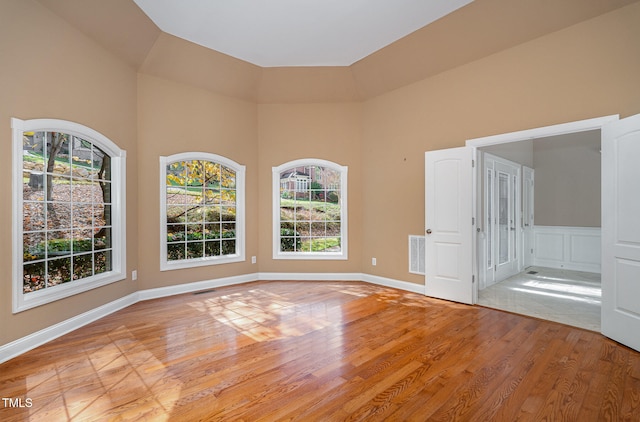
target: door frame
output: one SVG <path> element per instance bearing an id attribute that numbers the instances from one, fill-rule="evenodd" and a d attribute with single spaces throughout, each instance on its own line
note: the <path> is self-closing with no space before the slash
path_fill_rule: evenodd
<path id="1" fill-rule="evenodd" d="M 618 114 L 547 126 L 507 133 L 500 134 L 466 140 L 465 146 L 473 148 L 472 156 L 475 162 L 478 163 L 478 148 L 494 145 L 531 140 L 553 136 L 569 134 L 593 130 L 601 130 L 603 126 L 609 123 L 620 119 Z M 473 177 L 473 196 L 472 200 L 474 205 L 473 214 L 478 223 L 478 209 L 477 205 L 481 192 L 478 192 L 478 181 L 481 176 L 482 166 L 476 165 Z M 478 237 L 479 225 L 476 225 L 477 229 L 472 232 L 472 243 L 474 247 L 473 254 L 473 273 L 477 281 L 479 275 L 478 258 Z M 473 304 L 477 303 L 478 293 L 478 283 L 474 283 L 473 288 Z"/>

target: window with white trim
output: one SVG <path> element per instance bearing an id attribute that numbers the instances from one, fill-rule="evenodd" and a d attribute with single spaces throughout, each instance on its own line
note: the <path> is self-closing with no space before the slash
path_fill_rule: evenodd
<path id="1" fill-rule="evenodd" d="M 13 234 L 14 243 L 13 264 L 13 311 L 18 312 L 126 278 L 125 217 L 125 185 L 126 153 L 105 136 L 83 125 L 62 120 L 50 119 L 21 120 L 12 118 L 14 191 Z"/>
<path id="2" fill-rule="evenodd" d="M 347 259 L 347 167 L 329 161 L 317 159 L 303 159 L 289 162 L 273 168 L 272 176 L 273 198 L 273 259 Z"/>
<path id="3" fill-rule="evenodd" d="M 244 222 L 245 218 L 244 203 L 245 167 L 227 158 L 214 154 L 198 152 L 188 152 L 160 158 L 161 202 L 161 270 L 166 270 L 245 261 L 244 242 Z"/>

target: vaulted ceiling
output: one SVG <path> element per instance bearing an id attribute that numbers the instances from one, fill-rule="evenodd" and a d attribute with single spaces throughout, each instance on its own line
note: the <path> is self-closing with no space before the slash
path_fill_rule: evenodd
<path id="1" fill-rule="evenodd" d="M 253 0 L 215 1 L 125 0 L 37 0 L 72 25 L 139 72 L 180 81 L 228 95 L 257 102 L 354 101 L 370 98 L 638 1 L 634 0 L 475 0 L 470 3 L 466 0 L 272 0 L 268 2 Z M 209 5 L 196 16 L 191 9 L 195 4 Z M 261 11 L 255 6 L 262 3 L 272 8 Z M 269 21 L 276 31 L 269 33 Z M 143 7 L 150 17 L 136 3 Z"/>
<path id="2" fill-rule="evenodd" d="M 165 1 L 151 0 L 133 0 L 162 31 L 206 47 L 263 67 L 308 66 L 349 66 L 357 61 L 467 4 L 473 0 L 321 0 L 236 0 L 232 1 L 218 0 L 207 1 L 195 0 Z"/>

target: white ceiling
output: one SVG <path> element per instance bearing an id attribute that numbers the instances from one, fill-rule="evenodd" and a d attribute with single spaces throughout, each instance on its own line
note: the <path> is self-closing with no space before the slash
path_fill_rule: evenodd
<path id="1" fill-rule="evenodd" d="M 162 31 L 217 51 L 263 67 L 294 66 L 348 66 L 384 47 L 469 3 L 474 0 L 133 0 Z"/>

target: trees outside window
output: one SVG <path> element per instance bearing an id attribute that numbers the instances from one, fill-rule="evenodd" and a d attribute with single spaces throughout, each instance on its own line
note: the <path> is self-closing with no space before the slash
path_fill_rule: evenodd
<path id="1" fill-rule="evenodd" d="M 312 159 L 305 159 L 289 162 L 273 168 L 273 202 L 274 206 L 273 255 L 274 259 L 347 259 L 347 168 L 326 160 Z"/>
<path id="2" fill-rule="evenodd" d="M 244 261 L 244 181 L 245 167 L 224 157 L 213 154 L 195 152 L 178 154 L 161 158 L 161 269 L 166 270 L 190 267 Z"/>
<path id="3" fill-rule="evenodd" d="M 12 118 L 14 157 L 14 313 L 26 309 L 126 278 L 124 236 L 125 230 L 124 207 L 125 153 L 106 137 L 91 129 L 76 123 L 53 119 L 21 120 Z"/>

